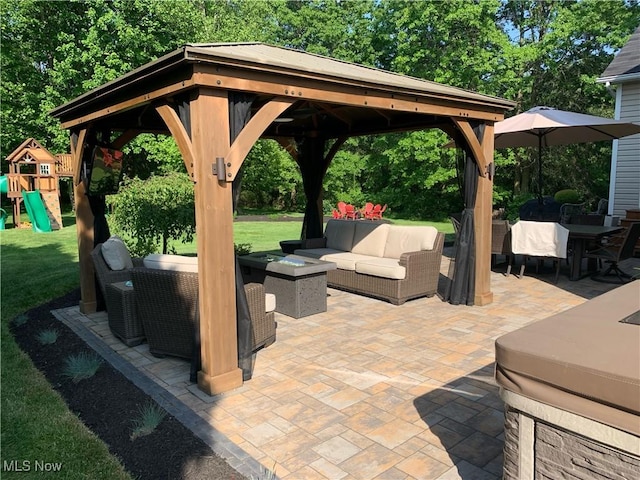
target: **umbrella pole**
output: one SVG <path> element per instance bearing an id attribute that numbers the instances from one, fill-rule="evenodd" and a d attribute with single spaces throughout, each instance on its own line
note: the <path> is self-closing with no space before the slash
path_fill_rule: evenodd
<path id="1" fill-rule="evenodd" d="M 543 217 L 543 206 L 542 183 L 542 135 L 538 135 L 538 196 L 538 215 L 540 221 Z"/>
<path id="2" fill-rule="evenodd" d="M 539 201 L 541 205 L 543 203 L 542 180 L 542 136 L 539 136 L 538 155 L 539 156 L 538 163 L 538 191 Z"/>

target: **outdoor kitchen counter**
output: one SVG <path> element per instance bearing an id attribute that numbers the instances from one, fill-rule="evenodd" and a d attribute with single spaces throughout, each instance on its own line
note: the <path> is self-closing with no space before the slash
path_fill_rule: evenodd
<path id="1" fill-rule="evenodd" d="M 541 474 L 559 478 L 576 468 L 601 470 L 602 475 L 589 478 L 612 478 L 607 473 L 614 466 L 625 472 L 640 472 L 640 325 L 626 322 L 638 322 L 640 307 L 640 282 L 634 281 L 568 310 L 505 335 L 496 340 L 496 379 L 501 389 L 501 396 L 505 402 L 505 478 L 536 478 Z"/>

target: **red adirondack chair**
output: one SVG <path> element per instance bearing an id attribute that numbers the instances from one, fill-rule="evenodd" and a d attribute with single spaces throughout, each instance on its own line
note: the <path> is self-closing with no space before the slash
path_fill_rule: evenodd
<path id="1" fill-rule="evenodd" d="M 371 202 L 367 202 L 363 208 L 360 212 L 362 217 L 366 219 L 371 219 L 371 217 L 370 216 L 374 206 Z"/>
<path id="2" fill-rule="evenodd" d="M 354 206 L 350 204 L 346 204 L 346 211 L 345 218 L 355 220 L 357 217 L 357 212 Z"/>
<path id="3" fill-rule="evenodd" d="M 347 206 L 345 202 L 340 201 L 337 205 L 338 209 L 338 213 L 341 215 L 337 218 L 345 218 L 346 216 L 347 211 L 346 206 Z"/>

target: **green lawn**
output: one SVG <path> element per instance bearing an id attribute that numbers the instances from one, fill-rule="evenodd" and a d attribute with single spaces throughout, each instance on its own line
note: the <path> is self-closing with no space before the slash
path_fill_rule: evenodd
<path id="1" fill-rule="evenodd" d="M 130 478 L 114 456 L 110 455 L 105 445 L 86 428 L 66 407 L 63 400 L 51 387 L 25 354 L 17 346 L 9 330 L 9 323 L 17 316 L 33 307 L 65 294 L 79 285 L 75 219 L 67 214 L 64 218 L 65 229 L 49 233 L 36 233 L 29 229 L 11 229 L 0 231 L 1 315 L 1 433 L 2 455 L 1 460 L 61 462 L 65 479 L 87 478 L 98 479 Z M 251 244 L 252 251 L 279 249 L 279 240 L 300 238 L 301 222 L 234 222 L 235 243 Z M 417 222 L 394 220 L 397 224 L 432 225 L 451 236 L 453 231 L 450 223 Z M 178 253 L 196 253 L 196 243 L 177 246 Z M 2 479 L 25 478 L 23 473 L 3 472 Z"/>

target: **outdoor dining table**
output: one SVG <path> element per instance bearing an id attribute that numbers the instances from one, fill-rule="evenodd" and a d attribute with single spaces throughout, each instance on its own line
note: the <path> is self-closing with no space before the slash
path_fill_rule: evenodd
<path id="1" fill-rule="evenodd" d="M 562 224 L 562 226 L 569 230 L 569 240 L 573 245 L 573 255 L 570 270 L 569 278 L 573 281 L 578 280 L 584 277 L 582 273 L 582 262 L 586 246 L 588 242 L 597 242 L 605 236 L 615 234 L 620 232 L 625 228 L 618 226 L 615 227 L 609 226 L 571 224 Z"/>

